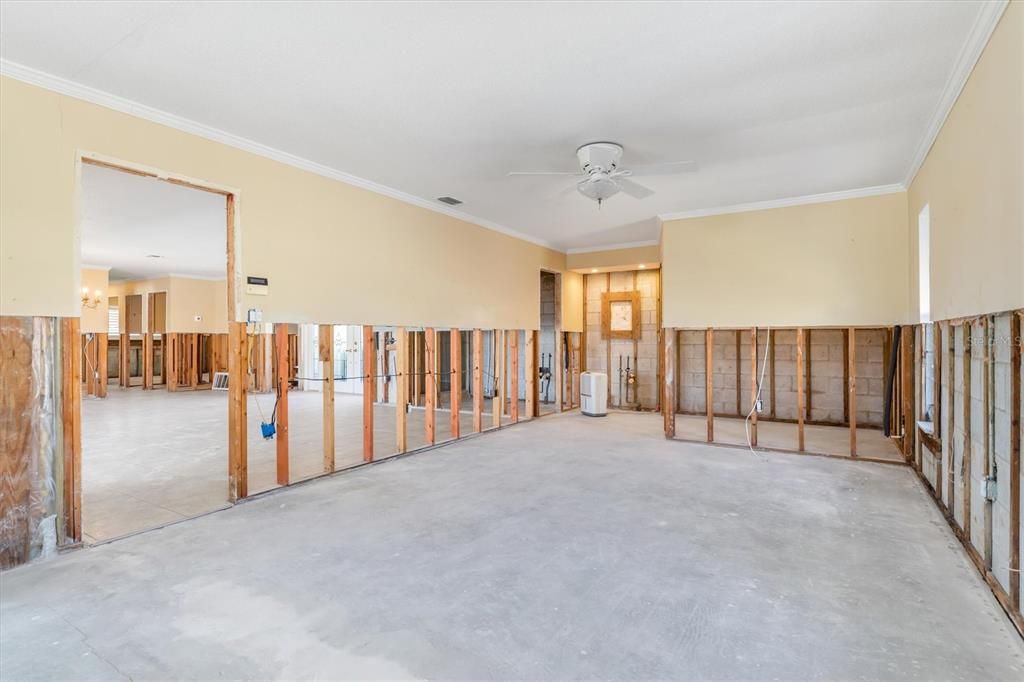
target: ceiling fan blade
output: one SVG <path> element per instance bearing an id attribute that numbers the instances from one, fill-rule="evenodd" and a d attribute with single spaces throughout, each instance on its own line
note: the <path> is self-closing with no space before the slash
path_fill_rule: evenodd
<path id="1" fill-rule="evenodd" d="M 614 180 L 622 192 L 636 199 L 644 199 L 654 194 L 654 191 L 645 186 L 624 177 L 619 176 Z"/>
<path id="2" fill-rule="evenodd" d="M 679 162 L 674 162 L 640 166 L 633 166 L 628 169 L 633 176 L 645 176 L 670 175 L 694 172 L 699 168 L 698 164 L 694 161 L 683 161 Z"/>
<path id="3" fill-rule="evenodd" d="M 577 192 L 580 183 L 573 183 L 572 185 L 568 186 L 563 189 L 559 191 L 558 196 L 563 197 Z"/>
<path id="4" fill-rule="evenodd" d="M 577 176 L 582 174 L 578 172 L 538 171 L 536 172 L 511 172 L 507 173 L 507 176 Z"/>

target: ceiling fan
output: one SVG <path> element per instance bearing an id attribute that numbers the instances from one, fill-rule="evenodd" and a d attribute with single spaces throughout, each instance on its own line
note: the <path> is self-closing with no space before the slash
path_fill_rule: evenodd
<path id="1" fill-rule="evenodd" d="M 654 194 L 653 190 L 630 179 L 639 176 L 670 175 L 696 171 L 697 164 L 692 161 L 671 162 L 623 169 L 619 167 L 624 148 L 617 143 L 607 142 L 594 142 L 580 146 L 576 151 L 580 169 L 574 172 L 554 171 L 520 171 L 507 173 L 511 176 L 569 176 L 582 177 L 574 187 L 583 195 L 598 202 L 599 208 L 602 202 L 620 191 L 636 199 L 642 199 Z"/>

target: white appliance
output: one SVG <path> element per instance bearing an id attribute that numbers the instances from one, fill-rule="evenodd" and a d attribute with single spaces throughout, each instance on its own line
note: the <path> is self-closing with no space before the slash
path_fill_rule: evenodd
<path id="1" fill-rule="evenodd" d="M 581 412 L 587 416 L 599 417 L 606 416 L 607 410 L 608 377 L 606 373 L 592 372 L 582 372 L 580 388 L 581 400 Z"/>

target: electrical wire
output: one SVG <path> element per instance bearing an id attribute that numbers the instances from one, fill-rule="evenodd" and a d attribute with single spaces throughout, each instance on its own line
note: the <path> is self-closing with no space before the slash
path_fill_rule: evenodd
<path id="1" fill-rule="evenodd" d="M 760 376 L 757 387 L 756 395 L 750 410 L 746 416 L 745 421 L 745 431 L 748 448 L 753 454 L 757 454 L 753 447 L 749 427 L 751 418 L 760 403 L 762 390 L 764 381 L 765 369 L 768 361 L 769 345 L 771 336 L 770 327 L 766 327 L 766 340 Z"/>

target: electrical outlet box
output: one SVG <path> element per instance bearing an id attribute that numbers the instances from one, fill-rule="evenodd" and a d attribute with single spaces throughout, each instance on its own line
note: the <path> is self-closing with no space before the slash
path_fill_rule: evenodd
<path id="1" fill-rule="evenodd" d="M 988 477 L 980 481 L 979 486 L 982 497 L 987 501 L 992 501 L 996 500 L 997 488 L 996 478 L 992 477 Z"/>
<path id="2" fill-rule="evenodd" d="M 755 405 L 756 411 L 760 415 L 763 411 L 763 400 L 758 398 Z"/>
<path id="3" fill-rule="evenodd" d="M 248 309 L 247 316 L 247 323 L 262 323 L 262 312 L 259 308 Z"/>

